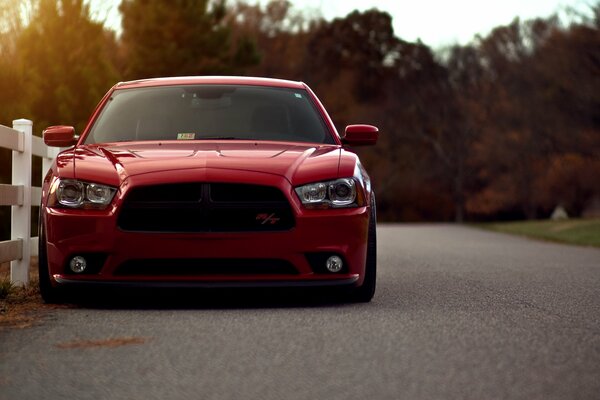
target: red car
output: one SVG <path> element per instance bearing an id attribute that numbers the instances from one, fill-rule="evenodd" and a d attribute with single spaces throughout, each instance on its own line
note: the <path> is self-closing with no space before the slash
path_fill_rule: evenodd
<path id="1" fill-rule="evenodd" d="M 80 137 L 71 126 L 54 126 L 44 130 L 44 141 L 48 146 L 70 147 L 60 153 L 43 181 L 39 237 L 39 285 L 45 302 L 61 301 L 64 288 L 107 287 L 348 287 L 344 292 L 354 301 L 371 301 L 376 286 L 376 225 L 375 200 L 370 180 L 357 155 L 347 147 L 376 144 L 378 128 L 368 125 L 350 125 L 341 138 L 324 108 L 310 88 L 304 83 L 273 79 L 230 77 L 185 77 L 152 79 L 118 83 L 104 96 Z"/>

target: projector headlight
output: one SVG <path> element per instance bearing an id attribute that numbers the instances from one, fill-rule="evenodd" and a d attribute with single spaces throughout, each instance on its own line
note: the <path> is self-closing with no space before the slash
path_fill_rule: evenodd
<path id="1" fill-rule="evenodd" d="M 52 190 L 52 194 L 49 202 L 49 206 L 53 206 L 73 208 L 94 209 L 104 209 L 110 204 L 116 192 L 116 188 L 100 184 L 84 182 L 70 179 L 59 179 L 55 181 Z"/>
<path id="2" fill-rule="evenodd" d="M 357 195 L 356 181 L 352 178 L 344 178 L 331 181 L 319 182 L 305 185 L 295 188 L 297 195 L 305 207 L 310 208 L 328 208 L 357 207 L 362 205 L 362 198 Z"/>

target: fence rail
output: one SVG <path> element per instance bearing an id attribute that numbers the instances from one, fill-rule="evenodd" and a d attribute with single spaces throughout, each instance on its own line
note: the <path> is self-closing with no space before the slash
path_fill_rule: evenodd
<path id="1" fill-rule="evenodd" d="M 13 120 L 13 128 L 0 125 L 0 147 L 12 150 L 12 177 L 11 184 L 0 184 L 0 206 L 11 206 L 11 239 L 0 243 L 0 262 L 11 262 L 11 281 L 16 284 L 26 284 L 29 280 L 29 269 L 32 255 L 37 255 L 38 237 L 31 237 L 31 207 L 40 205 L 41 195 L 41 187 L 32 185 L 32 156 L 42 157 L 42 172 L 47 172 L 58 152 L 58 149 L 47 147 L 40 137 L 33 136 L 33 122 L 26 119 Z M 42 180 L 46 174 L 42 173 Z"/>

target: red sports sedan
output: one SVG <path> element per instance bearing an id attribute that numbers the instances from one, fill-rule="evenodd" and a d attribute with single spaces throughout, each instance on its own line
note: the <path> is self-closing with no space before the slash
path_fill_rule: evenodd
<path id="1" fill-rule="evenodd" d="M 48 146 L 70 147 L 60 153 L 43 181 L 39 237 L 39 285 L 45 302 L 61 301 L 65 288 L 98 286 L 125 287 L 348 287 L 344 292 L 354 301 L 371 301 L 376 287 L 376 225 L 375 200 L 369 177 L 351 146 L 376 144 L 378 128 L 368 125 L 350 125 L 340 137 L 327 113 L 315 94 L 304 83 L 271 79 L 231 77 L 185 77 L 153 79 L 119 83 L 104 96 L 80 137 L 71 126 L 54 126 L 44 130 L 44 141 Z"/>

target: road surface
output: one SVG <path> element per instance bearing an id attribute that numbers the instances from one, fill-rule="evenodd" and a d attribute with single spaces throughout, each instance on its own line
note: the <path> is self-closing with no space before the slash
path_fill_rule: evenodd
<path id="1" fill-rule="evenodd" d="M 237 293 L 221 293 L 209 300 L 186 301 L 159 292 L 142 301 L 128 300 L 123 305 L 101 302 L 70 308 L 47 311 L 32 328 L 0 330 L 0 399 L 373 399 L 600 399 L 600 250 L 547 243 L 451 225 L 380 225 L 379 234 L 379 284 L 375 299 L 369 304 L 341 304 L 325 300 L 303 300 L 303 294 L 271 293 Z"/>

